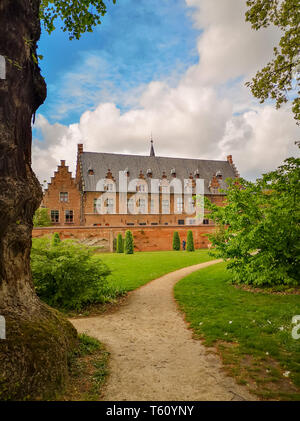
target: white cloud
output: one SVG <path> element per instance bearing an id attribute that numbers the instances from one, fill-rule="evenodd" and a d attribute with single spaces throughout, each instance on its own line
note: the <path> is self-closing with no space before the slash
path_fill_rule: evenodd
<path id="1" fill-rule="evenodd" d="M 268 104 L 260 106 L 243 84 L 272 56 L 272 50 L 278 39 L 278 32 L 273 29 L 258 31 L 252 30 L 250 24 L 245 22 L 245 2 L 236 0 L 185 0 L 190 9 L 196 26 L 202 29 L 198 42 L 199 62 L 189 68 L 175 86 L 168 81 L 153 81 L 146 86 L 138 87 L 127 93 L 127 104 L 131 105 L 128 111 L 121 113 L 115 104 L 115 92 L 109 102 L 101 102 L 94 110 L 83 113 L 78 124 L 67 127 L 58 124 L 50 125 L 42 115 L 37 120 L 37 125 L 44 135 L 44 143 L 35 142 L 33 152 L 34 167 L 40 179 L 49 179 L 60 159 L 66 159 L 73 171 L 75 167 L 76 143 L 82 141 L 86 150 L 93 151 L 147 154 L 149 147 L 149 138 L 152 130 L 154 136 L 156 153 L 162 155 L 222 159 L 230 152 L 233 156 L 234 160 L 242 176 L 253 178 L 278 166 L 287 155 L 295 154 L 293 143 L 297 135 L 297 127 L 292 117 L 291 111 L 286 107 L 279 110 Z M 86 74 L 72 74 L 66 86 L 66 93 L 78 80 L 90 86 L 96 81 L 87 79 Z M 78 87 L 77 96 L 79 101 L 84 101 L 83 93 Z M 90 58 L 92 67 L 99 64 Z"/>

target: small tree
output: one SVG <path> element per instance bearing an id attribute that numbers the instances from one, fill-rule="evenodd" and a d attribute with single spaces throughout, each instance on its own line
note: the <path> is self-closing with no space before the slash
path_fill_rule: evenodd
<path id="1" fill-rule="evenodd" d="M 193 234 L 191 230 L 189 230 L 187 234 L 187 251 L 195 251 L 194 245 Z"/>
<path id="2" fill-rule="evenodd" d="M 124 250 L 125 254 L 133 254 L 134 252 L 134 244 L 132 232 L 129 230 L 127 230 L 125 234 L 125 241 Z"/>
<path id="3" fill-rule="evenodd" d="M 33 219 L 33 226 L 36 227 L 44 227 L 51 226 L 51 220 L 49 214 L 49 210 L 45 208 L 38 208 L 35 213 Z"/>
<path id="4" fill-rule="evenodd" d="M 59 234 L 57 232 L 55 233 L 54 234 L 52 238 L 52 245 L 54 246 L 58 245 L 61 241 Z"/>
<path id="5" fill-rule="evenodd" d="M 122 236 L 122 234 L 118 234 L 117 239 L 116 252 L 119 253 L 124 253 L 124 242 Z"/>
<path id="6" fill-rule="evenodd" d="M 180 250 L 180 239 L 178 231 L 175 231 L 173 235 L 173 250 L 177 250 L 176 251 Z"/>

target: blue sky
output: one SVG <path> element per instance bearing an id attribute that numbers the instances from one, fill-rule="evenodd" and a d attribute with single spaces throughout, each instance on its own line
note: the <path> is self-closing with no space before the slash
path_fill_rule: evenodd
<path id="1" fill-rule="evenodd" d="M 68 35 L 58 28 L 50 36 L 43 31 L 39 46 L 39 53 L 45 57 L 41 62 L 42 73 L 48 85 L 48 96 L 44 105 L 39 108 L 33 132 L 33 166 L 40 180 L 49 179 L 61 159 L 66 159 L 73 173 L 75 169 L 77 142 L 84 143 L 84 150 L 91 151 L 142 154 L 149 154 L 149 134 L 153 133 L 157 155 L 207 159 L 224 160 L 230 153 L 242 176 L 253 179 L 262 173 L 274 169 L 288 156 L 295 154 L 294 140 L 298 137 L 298 130 L 288 104 L 277 111 L 271 101 L 261 104 L 244 85 L 273 57 L 273 49 L 280 39 L 279 31 L 272 27 L 255 32 L 245 20 L 246 1 L 228 0 L 118 0 L 116 5 L 107 0 L 108 9 L 99 26 L 91 33 L 84 34 L 80 40 L 69 41 Z"/>
<path id="2" fill-rule="evenodd" d="M 48 96 L 45 103 L 39 110 L 51 123 L 59 122 L 67 125 L 78 121 L 82 113 L 88 109 L 93 109 L 100 102 L 112 96 L 117 106 L 123 111 L 129 107 L 125 100 L 127 91 L 144 85 L 153 80 L 172 78 L 173 84 L 184 73 L 189 66 L 196 63 L 198 59 L 196 41 L 200 31 L 194 27 L 190 16 L 191 10 L 187 8 L 184 0 L 118 0 L 115 6 L 111 1 L 107 1 L 107 13 L 102 20 L 102 24 L 95 28 L 93 33 L 84 34 L 80 40 L 69 41 L 67 34 L 61 31 L 57 22 L 57 29 L 49 36 L 43 29 L 38 51 L 44 57 L 41 63 L 42 74 L 46 79 L 48 90 Z"/>

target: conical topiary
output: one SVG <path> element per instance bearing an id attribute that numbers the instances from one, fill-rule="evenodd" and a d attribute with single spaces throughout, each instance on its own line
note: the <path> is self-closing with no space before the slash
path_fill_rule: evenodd
<path id="1" fill-rule="evenodd" d="M 118 234 L 117 238 L 116 251 L 118 253 L 123 253 L 124 251 L 124 244 L 122 236 L 122 234 Z"/>
<path id="2" fill-rule="evenodd" d="M 57 232 L 55 233 L 54 234 L 52 238 L 52 242 L 53 246 L 54 246 L 58 245 L 61 241 L 59 234 Z"/>
<path id="3" fill-rule="evenodd" d="M 178 250 L 176 251 L 180 250 L 180 239 L 178 231 L 175 231 L 173 235 L 173 250 Z"/>
<path id="4" fill-rule="evenodd" d="M 187 251 L 195 251 L 194 245 L 193 234 L 191 230 L 189 230 L 187 234 L 187 248 L 186 246 Z"/>
<path id="5" fill-rule="evenodd" d="M 127 230 L 125 235 L 125 239 L 124 250 L 125 254 L 133 254 L 134 252 L 134 244 L 132 232 L 129 230 Z"/>

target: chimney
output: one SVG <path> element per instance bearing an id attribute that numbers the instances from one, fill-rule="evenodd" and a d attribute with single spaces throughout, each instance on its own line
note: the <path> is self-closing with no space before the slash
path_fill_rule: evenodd
<path id="1" fill-rule="evenodd" d="M 78 151 L 77 149 L 78 154 L 84 153 L 83 152 L 83 144 L 78 144 Z"/>
<path id="2" fill-rule="evenodd" d="M 61 160 L 60 163 L 61 161 L 60 165 L 61 167 L 65 167 L 65 160 Z"/>
<path id="3" fill-rule="evenodd" d="M 227 160 L 232 166 L 233 162 L 232 155 L 228 155 L 227 158 Z"/>

